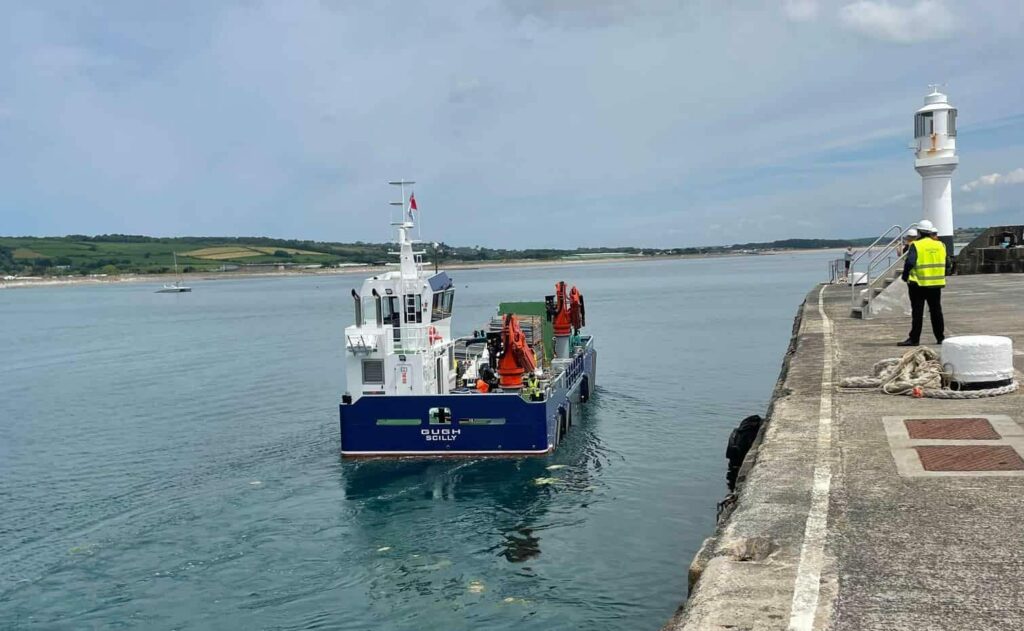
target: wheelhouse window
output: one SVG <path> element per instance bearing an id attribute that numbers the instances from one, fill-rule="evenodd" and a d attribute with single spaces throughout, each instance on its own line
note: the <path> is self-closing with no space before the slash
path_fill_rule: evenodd
<path id="1" fill-rule="evenodd" d="M 432 294 L 431 315 L 431 321 L 435 322 L 444 318 L 443 311 L 443 292 L 436 292 Z"/>
<path id="2" fill-rule="evenodd" d="M 432 295 L 431 316 L 431 321 L 435 322 L 439 320 L 451 317 L 453 309 L 454 295 L 454 289 L 448 289 L 442 292 L 437 292 Z"/>
<path id="3" fill-rule="evenodd" d="M 383 318 L 382 323 L 388 325 L 400 324 L 400 314 L 397 296 L 386 296 L 383 300 Z"/>
<path id="4" fill-rule="evenodd" d="M 454 295 L 454 289 L 449 289 L 444 292 L 443 305 L 443 309 L 444 317 L 450 317 L 453 311 Z"/>

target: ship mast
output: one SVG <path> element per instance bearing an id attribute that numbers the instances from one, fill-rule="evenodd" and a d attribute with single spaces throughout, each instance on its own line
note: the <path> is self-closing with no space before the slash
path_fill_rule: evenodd
<path id="1" fill-rule="evenodd" d="M 389 202 L 391 206 L 398 206 L 402 208 L 402 214 L 401 221 L 390 223 L 398 229 L 398 237 L 400 265 L 400 272 L 402 280 L 409 280 L 418 278 L 420 267 L 420 261 L 416 257 L 424 253 L 413 251 L 413 244 L 419 242 L 410 238 L 410 232 L 415 226 L 415 219 L 405 194 L 405 187 L 410 185 L 410 191 L 415 182 L 402 179 L 395 181 L 389 181 L 390 185 L 400 187 L 401 200 Z"/>

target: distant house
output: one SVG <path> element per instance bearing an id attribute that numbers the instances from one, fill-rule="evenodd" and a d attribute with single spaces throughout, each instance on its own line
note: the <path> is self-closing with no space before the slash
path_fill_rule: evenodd
<path id="1" fill-rule="evenodd" d="M 244 272 L 255 272 L 280 271 L 297 268 L 297 264 L 292 262 L 267 262 L 263 263 L 253 263 L 239 264 L 238 269 Z"/>

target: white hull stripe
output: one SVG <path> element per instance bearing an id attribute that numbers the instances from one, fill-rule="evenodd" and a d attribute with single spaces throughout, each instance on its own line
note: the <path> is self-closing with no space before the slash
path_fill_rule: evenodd
<path id="1" fill-rule="evenodd" d="M 444 450 L 446 451 L 352 451 L 342 450 L 342 455 L 365 456 L 434 456 L 479 455 L 518 455 L 527 454 L 534 455 L 545 454 L 553 450 L 553 445 L 546 449 L 532 450 L 506 450 L 502 451 L 492 450 L 460 451 Z"/>

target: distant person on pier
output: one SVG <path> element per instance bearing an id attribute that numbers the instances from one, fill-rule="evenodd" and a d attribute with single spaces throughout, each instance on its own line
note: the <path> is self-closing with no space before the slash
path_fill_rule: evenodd
<path id="1" fill-rule="evenodd" d="M 845 274 L 849 278 L 850 270 L 854 256 L 854 252 L 852 246 L 848 246 L 844 254 Z"/>
<path id="2" fill-rule="evenodd" d="M 941 290 L 945 286 L 946 252 L 945 246 L 937 237 L 937 233 L 932 223 L 928 220 L 922 220 L 918 226 L 919 238 L 910 244 L 905 261 L 902 278 L 908 285 L 912 311 L 912 326 L 908 338 L 897 346 L 919 346 L 922 329 L 924 307 L 927 302 L 933 332 L 937 343 L 941 344 L 944 338 L 944 322 L 941 304 Z"/>

